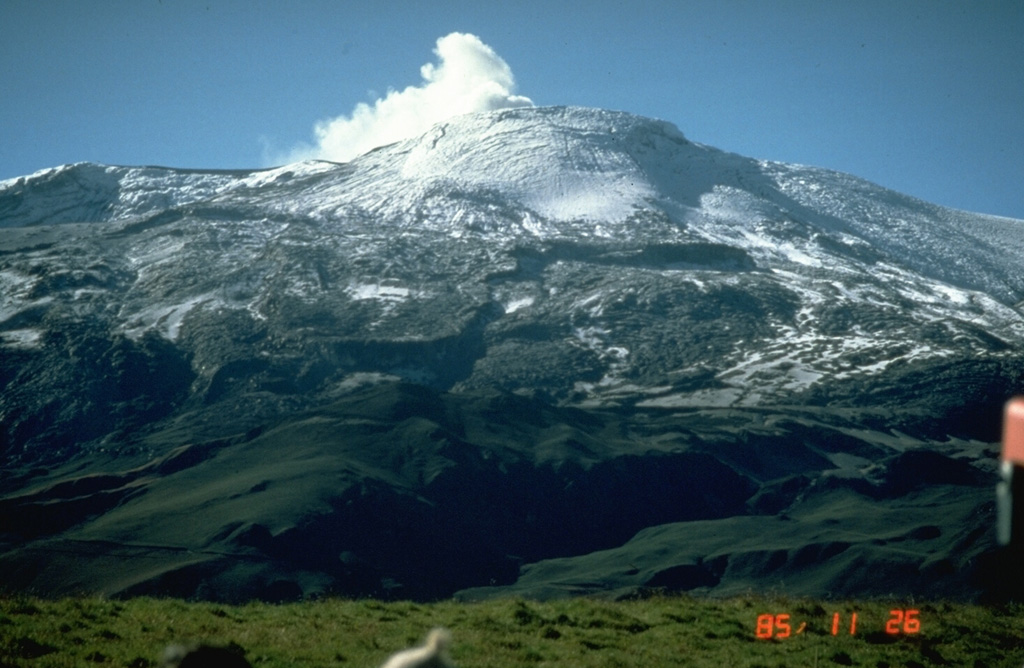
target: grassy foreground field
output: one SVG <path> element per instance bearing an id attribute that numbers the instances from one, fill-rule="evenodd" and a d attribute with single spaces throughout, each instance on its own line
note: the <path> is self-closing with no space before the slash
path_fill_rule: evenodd
<path id="1" fill-rule="evenodd" d="M 75 598 L 50 601 L 24 597 L 0 597 L 0 666 L 117 666 L 139 668 L 157 665 L 163 648 L 171 642 L 204 641 L 238 648 L 254 666 L 343 666 L 376 668 L 393 652 L 419 642 L 431 626 L 450 627 L 454 637 L 453 660 L 461 668 L 569 666 L 614 668 L 664 666 L 750 667 L 767 666 L 1015 666 L 1024 666 L 1024 606 L 986 607 L 939 603 L 846 603 L 764 598 L 717 600 L 669 596 L 618 602 L 581 598 L 544 602 L 507 599 L 476 603 L 442 602 L 431 604 L 336 599 L 284 605 L 258 603 L 236 606 L 145 598 L 122 600 Z"/>

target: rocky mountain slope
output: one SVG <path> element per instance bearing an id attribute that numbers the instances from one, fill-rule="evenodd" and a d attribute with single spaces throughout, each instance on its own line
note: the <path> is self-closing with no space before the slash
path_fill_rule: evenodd
<path id="1" fill-rule="evenodd" d="M 76 164 L 0 183 L 0 517 L 5 585 L 47 591 L 155 592 L 214 598 L 287 598 L 331 591 L 422 598 L 500 593 L 630 592 L 652 587 L 720 592 L 768 585 L 796 593 L 915 593 L 974 597 L 982 590 L 978 570 L 992 550 L 990 489 L 1002 401 L 1023 387 L 1024 222 L 939 208 L 835 171 L 747 159 L 689 141 L 670 124 L 616 112 L 574 108 L 527 108 L 458 117 L 417 138 L 371 151 L 349 163 L 304 162 L 271 170 L 221 172 Z"/>

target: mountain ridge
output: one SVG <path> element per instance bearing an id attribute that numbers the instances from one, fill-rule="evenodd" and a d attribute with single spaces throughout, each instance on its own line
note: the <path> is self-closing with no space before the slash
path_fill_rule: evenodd
<path id="1" fill-rule="evenodd" d="M 925 485 L 947 520 L 910 518 L 892 530 L 919 543 L 892 573 L 946 559 L 964 570 L 946 588 L 966 597 L 993 543 L 982 528 L 1001 404 L 1023 386 L 1024 222 L 944 209 L 835 171 L 750 159 L 692 142 L 669 123 L 595 109 L 548 107 L 505 110 L 454 118 L 415 138 L 375 149 L 347 163 L 311 162 L 264 170 L 213 171 L 71 165 L 0 183 L 0 454 L 10 475 L 0 491 L 3 561 L 15 585 L 62 592 L 69 587 L 235 599 L 284 589 L 298 596 L 330 591 L 429 598 L 495 585 L 506 593 L 524 570 L 521 591 L 558 591 L 566 573 L 600 572 L 608 590 L 662 586 L 724 593 L 785 566 L 794 591 L 809 595 L 869 562 L 898 558 L 861 537 L 892 522 Z M 668 554 L 644 576 L 616 574 L 636 548 L 629 536 L 676 521 L 712 523 L 727 533 L 703 553 Z M 769 558 L 738 549 L 756 517 L 806 517 Z M 835 494 L 848 495 L 863 515 L 838 532 L 819 520 Z M 465 511 L 474 476 L 488 480 L 493 507 L 511 534 L 484 513 Z M 397 554 L 403 534 L 429 544 L 427 564 Z M 101 573 L 118 549 L 132 556 L 116 583 Z M 165 546 L 160 569 L 146 569 L 146 546 Z M 473 556 L 460 573 L 449 561 L 459 549 Z M 545 490 L 554 507 L 542 511 L 530 489 Z M 191 507 L 185 489 L 200 490 L 206 511 Z M 848 546 L 802 551 L 801 541 Z M 336 536 L 321 551 L 313 546 L 324 531 Z M 422 528 L 443 526 L 450 545 Z M 960 463 L 974 473 L 943 478 Z M 680 538 L 698 524 L 664 530 Z M 877 489 L 899 473 L 903 486 Z M 192 528 L 173 518 L 205 517 Z M 947 585 L 917 583 L 934 594 Z M 68 563 L 82 570 L 69 584 Z M 711 571 L 690 568 L 706 557 Z"/>

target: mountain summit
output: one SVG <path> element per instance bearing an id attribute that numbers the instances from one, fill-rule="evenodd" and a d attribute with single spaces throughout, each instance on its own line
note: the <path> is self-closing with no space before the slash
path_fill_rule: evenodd
<path id="1" fill-rule="evenodd" d="M 691 142 L 671 124 L 608 110 L 553 107 L 513 109 L 456 117 L 416 138 L 376 149 L 347 163 L 309 162 L 260 171 L 210 171 L 75 164 L 0 183 L 0 455 L 12 474 L 0 490 L 10 568 L 77 546 L 81 578 L 70 584 L 58 576 L 64 555 L 14 584 L 56 591 L 74 586 L 111 592 L 169 592 L 223 598 L 337 591 L 431 597 L 494 582 L 540 595 L 584 585 L 555 582 L 573 569 L 540 561 L 558 557 L 605 574 L 607 590 L 662 587 L 730 592 L 776 571 L 804 594 L 823 586 L 867 586 L 850 572 L 873 559 L 909 568 L 970 562 L 990 549 L 982 536 L 955 524 L 983 506 L 1001 402 L 1022 386 L 1024 222 L 940 208 L 835 171 L 749 159 Z M 98 574 L 113 548 L 129 554 L 141 544 L 164 546 L 163 567 Z M 626 577 L 620 563 L 648 559 L 649 530 L 689 546 Z M 743 540 L 779 513 L 791 519 L 769 559 Z M 863 512 L 845 531 L 822 525 L 822 511 L 844 494 Z M 860 539 L 878 528 L 920 544 L 918 556 L 892 560 L 886 538 Z M 971 590 L 968 573 L 958 580 L 915 582 L 923 590 L 959 595 Z M 892 523 L 902 506 L 943 507 L 942 518 Z M 404 557 L 400 536 L 430 543 L 432 559 Z M 707 521 L 733 539 L 695 541 Z M 479 493 L 497 510 L 485 517 L 470 509 Z M 333 536 L 313 558 L 309 546 L 326 531 Z M 473 557 L 453 568 L 451 550 Z M 454 535 L 432 539 L 431 525 Z"/>

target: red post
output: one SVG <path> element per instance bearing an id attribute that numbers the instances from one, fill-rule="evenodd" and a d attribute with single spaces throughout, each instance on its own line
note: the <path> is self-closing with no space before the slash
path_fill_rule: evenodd
<path id="1" fill-rule="evenodd" d="M 1024 466 L 1024 397 L 1017 397 L 1006 403 L 1003 428 L 1003 437 L 1002 460 L 1011 462 L 1019 466 Z"/>
<path id="2" fill-rule="evenodd" d="M 1006 404 L 1004 415 L 1002 453 L 1000 469 L 1000 481 L 997 486 L 997 535 L 999 543 L 1016 551 L 1024 550 L 1024 397 L 1016 397 Z"/>

